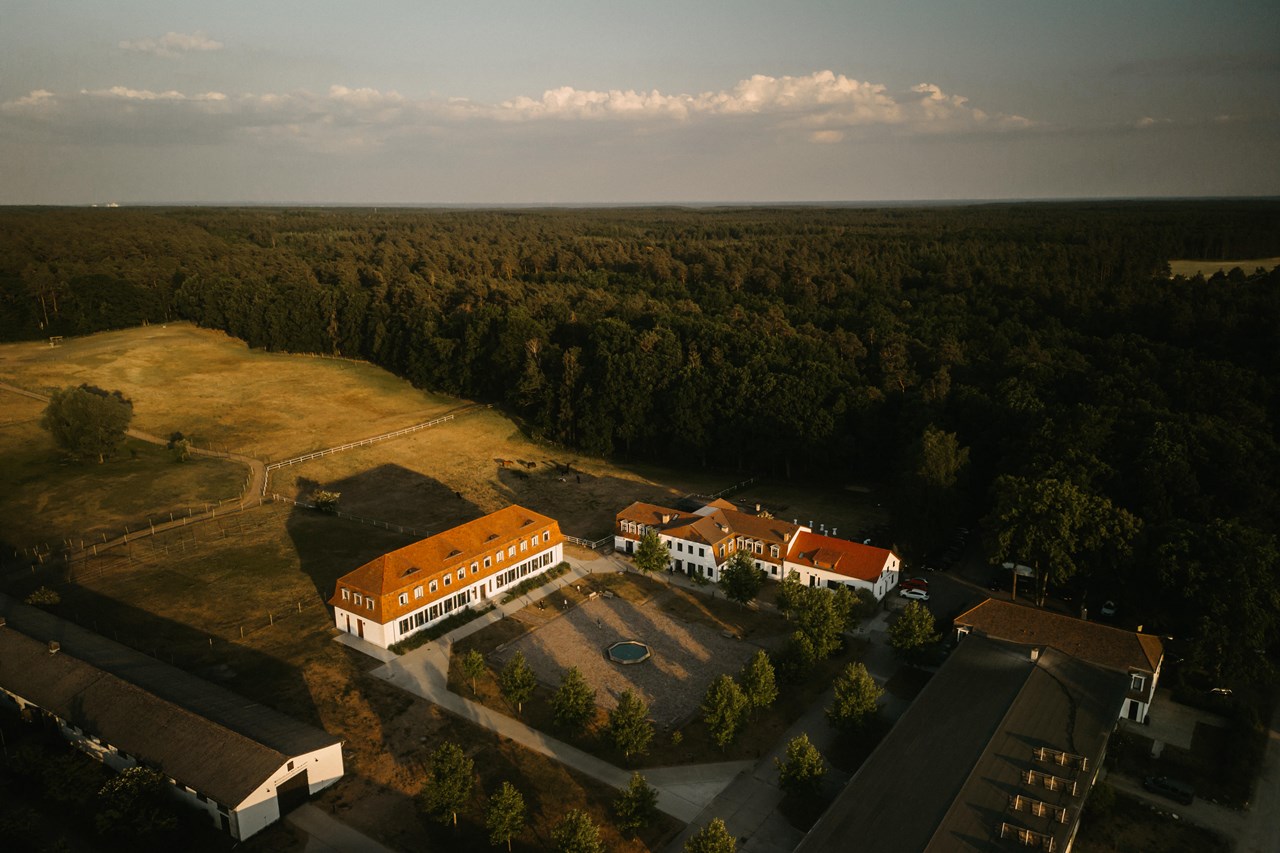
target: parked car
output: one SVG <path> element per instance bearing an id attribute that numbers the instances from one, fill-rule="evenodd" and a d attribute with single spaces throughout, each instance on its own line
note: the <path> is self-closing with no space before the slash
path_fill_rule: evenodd
<path id="1" fill-rule="evenodd" d="M 1100 614 L 1103 616 L 1113 616 L 1116 612 L 1116 603 L 1112 600 L 1105 601 L 1100 610 Z"/>
<path id="2" fill-rule="evenodd" d="M 1149 776 L 1144 779 L 1143 786 L 1146 790 L 1174 800 L 1185 805 L 1190 805 L 1194 799 L 1194 790 L 1190 785 L 1166 776 Z"/>
<path id="3" fill-rule="evenodd" d="M 929 580 L 921 577 L 909 577 L 902 580 L 900 585 L 904 588 L 918 587 L 927 589 L 929 585 Z"/>
<path id="4" fill-rule="evenodd" d="M 901 597 L 914 600 L 925 601 L 929 600 L 929 593 L 923 589 L 915 588 L 901 589 L 899 594 Z"/>

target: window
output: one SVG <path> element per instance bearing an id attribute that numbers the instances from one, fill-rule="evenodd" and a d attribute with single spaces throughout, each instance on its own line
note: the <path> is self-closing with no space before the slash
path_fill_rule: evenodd
<path id="1" fill-rule="evenodd" d="M 550 535 L 549 531 L 544 531 L 542 535 L 543 537 L 543 541 L 545 542 L 549 541 Z"/>
<path id="2" fill-rule="evenodd" d="M 519 547 L 521 552 L 527 551 L 528 547 L 528 542 L 522 540 Z"/>
<path id="3" fill-rule="evenodd" d="M 417 586 L 414 590 L 414 596 L 416 599 L 424 597 L 424 591 L 422 586 Z"/>
<path id="4" fill-rule="evenodd" d="M 1145 689 L 1145 677 L 1138 674 L 1131 674 L 1131 690 L 1137 691 L 1141 691 Z"/>
<path id="5" fill-rule="evenodd" d="M 366 597 L 365 603 L 368 610 L 374 610 L 374 601 L 372 597 Z"/>
<path id="6" fill-rule="evenodd" d="M 398 598 L 399 605 L 407 605 L 408 603 L 409 597 L 408 593 L 401 593 Z"/>
<path id="7" fill-rule="evenodd" d="M 770 549 L 771 556 L 775 558 L 780 557 L 780 550 L 778 545 L 772 545 Z"/>
<path id="8" fill-rule="evenodd" d="M 360 593 L 353 593 L 353 600 L 355 605 L 360 605 L 362 602 L 362 597 Z"/>
<path id="9" fill-rule="evenodd" d="M 457 571 L 457 578 L 460 580 L 465 580 L 466 572 L 465 568 L 459 568 Z"/>
<path id="10" fill-rule="evenodd" d="M 536 535 L 529 540 L 530 547 L 536 549 L 538 542 Z"/>
<path id="11" fill-rule="evenodd" d="M 290 760 L 287 763 L 286 771 L 292 771 L 294 768 L 294 761 Z"/>
<path id="12" fill-rule="evenodd" d="M 492 563 L 492 559 L 489 557 L 484 557 L 484 567 L 487 569 L 491 567 Z"/>
<path id="13" fill-rule="evenodd" d="M 343 601 L 349 600 L 350 596 L 350 591 L 344 587 L 341 591 L 341 596 Z"/>
<path id="14" fill-rule="evenodd" d="M 516 554 L 516 547 L 517 546 L 513 545 L 508 548 L 507 555 L 513 558 Z"/>
<path id="15" fill-rule="evenodd" d="M 474 574 L 478 572 L 479 566 L 478 562 L 473 561 L 471 564 L 471 572 Z"/>
<path id="16" fill-rule="evenodd" d="M 446 587 L 451 585 L 452 576 L 446 574 L 443 578 L 443 583 Z"/>
<path id="17" fill-rule="evenodd" d="M 502 562 L 504 559 L 504 554 L 502 551 L 498 551 L 495 556 L 497 562 Z"/>
<path id="18" fill-rule="evenodd" d="M 701 557 L 705 557 L 705 550 L 703 547 L 699 547 L 698 550 L 698 556 Z"/>
<path id="19" fill-rule="evenodd" d="M 677 541 L 676 546 L 677 551 L 682 552 L 683 552 L 683 544 L 682 542 L 678 542 Z"/>

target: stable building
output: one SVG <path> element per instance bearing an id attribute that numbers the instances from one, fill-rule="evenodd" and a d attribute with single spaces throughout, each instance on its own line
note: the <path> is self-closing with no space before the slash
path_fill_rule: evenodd
<path id="1" fill-rule="evenodd" d="M 1100 667 L 1124 674 L 1130 687 L 1119 710 L 1119 716 L 1136 722 L 1145 722 L 1156 688 L 1163 660 L 1163 643 L 1158 636 L 1125 630 L 1008 601 L 988 599 L 957 617 L 953 622 L 958 638 L 972 633 L 1011 643 L 1039 647 L 1050 647 Z"/>
<path id="2" fill-rule="evenodd" d="M 0 596 L 0 706 L 8 705 L 30 723 L 43 726 L 118 772 L 137 765 L 155 769 L 169 779 L 173 796 L 207 815 L 212 823 L 238 840 L 246 840 L 342 777 L 344 771 L 341 740 L 203 680 L 39 610 Z"/>
<path id="3" fill-rule="evenodd" d="M 563 561 L 563 537 L 555 520 L 519 506 L 513 505 L 374 559 L 340 578 L 329 602 L 334 608 L 336 628 L 385 649 L 465 608 L 475 607 Z"/>

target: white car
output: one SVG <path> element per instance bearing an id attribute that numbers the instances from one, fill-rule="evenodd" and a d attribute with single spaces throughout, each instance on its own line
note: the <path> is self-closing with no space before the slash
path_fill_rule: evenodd
<path id="1" fill-rule="evenodd" d="M 923 589 L 913 588 L 900 589 L 900 597 L 914 600 L 925 601 L 929 600 L 929 593 Z"/>

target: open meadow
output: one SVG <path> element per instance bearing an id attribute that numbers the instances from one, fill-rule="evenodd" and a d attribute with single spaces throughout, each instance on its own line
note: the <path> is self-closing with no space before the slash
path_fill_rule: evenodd
<path id="1" fill-rule="evenodd" d="M 1178 259 L 1169 261 L 1171 276 L 1182 276 L 1190 278 L 1198 274 L 1207 278 L 1219 272 L 1226 273 L 1237 267 L 1247 274 L 1252 274 L 1256 269 L 1271 270 L 1280 265 L 1280 257 L 1217 261 L 1211 260 Z"/>

